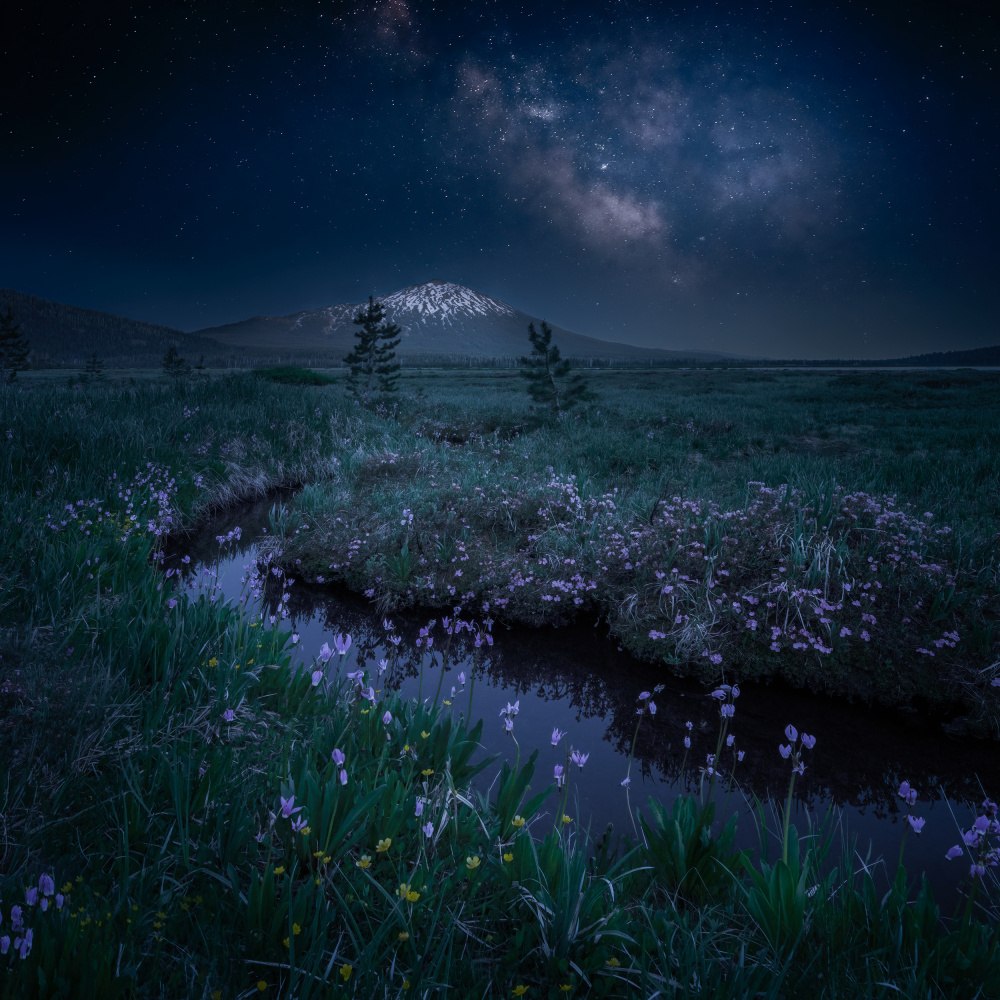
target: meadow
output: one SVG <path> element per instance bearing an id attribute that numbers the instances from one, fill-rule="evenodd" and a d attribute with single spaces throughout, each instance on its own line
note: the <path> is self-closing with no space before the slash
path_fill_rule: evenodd
<path id="1" fill-rule="evenodd" d="M 7 765 L 0 846 L 0 996 L 460 996 L 983 997 L 1000 993 L 996 806 L 988 800 L 956 830 L 955 864 L 968 872 L 959 908 L 942 911 L 925 883 L 893 858 L 883 886 L 819 816 L 809 831 L 760 814 L 761 851 L 734 851 L 731 828 L 697 795 L 678 800 L 671 813 L 646 805 L 632 843 L 595 839 L 561 819 L 569 783 L 587 781 L 586 760 L 568 755 L 562 775 L 537 774 L 533 747 L 484 796 L 470 790 L 481 723 L 377 689 L 384 665 L 359 659 L 357 645 L 314 651 L 314 670 L 295 670 L 282 618 L 250 618 L 237 607 L 186 596 L 160 568 L 165 544 L 210 512 L 283 486 L 298 490 L 276 498 L 270 526 L 273 568 L 319 584 L 336 580 L 368 594 L 381 618 L 410 605 L 454 616 L 435 639 L 446 646 L 458 619 L 484 640 L 494 621 L 601 624 L 638 656 L 705 681 L 719 698 L 718 766 L 697 764 L 707 785 L 732 779 L 721 759 L 741 682 L 773 679 L 905 710 L 963 736 L 998 737 L 997 531 L 1000 502 L 1000 376 L 986 372 L 602 371 L 590 375 L 597 399 L 561 422 L 530 404 L 515 372 L 405 372 L 398 395 L 367 411 L 341 384 L 298 385 L 243 373 L 168 384 L 129 376 L 86 385 L 27 378 L 1 392 L 4 563 L 0 586 L 0 744 Z M 788 761 L 789 790 L 812 753 L 836 753 L 789 726 L 780 754 Z M 650 714 L 655 692 L 636 692 L 637 726 Z"/>

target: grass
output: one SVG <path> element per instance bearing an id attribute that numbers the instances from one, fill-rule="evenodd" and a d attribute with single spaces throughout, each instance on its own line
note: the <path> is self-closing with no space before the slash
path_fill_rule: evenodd
<path id="1" fill-rule="evenodd" d="M 236 609 L 174 592 L 157 567 L 164 538 L 212 510 L 282 485 L 304 485 L 289 516 L 275 519 L 284 559 L 373 592 L 384 604 L 463 602 L 471 613 L 547 621 L 600 613 L 631 647 L 677 671 L 783 673 L 734 610 L 685 656 L 683 637 L 709 621 L 705 596 L 720 587 L 740 602 L 769 586 L 779 558 L 797 585 L 849 616 L 843 583 L 884 583 L 872 634 L 886 651 L 920 640 L 937 655 L 922 660 L 961 680 L 960 660 L 987 671 L 995 640 L 970 645 L 995 591 L 996 387 L 989 377 L 960 376 L 969 384 L 921 389 L 918 375 L 844 376 L 601 372 L 598 403 L 562 425 L 528 409 L 519 385 L 502 374 L 406 375 L 397 406 L 373 414 L 352 404 L 339 386 L 279 385 L 245 375 L 169 389 L 153 380 L 71 388 L 30 382 L 0 394 L 4 562 L 0 585 L 0 740 L 7 765 L 0 828 L 0 995 L 21 997 L 456 996 L 985 996 L 1000 993 L 1000 948 L 990 854 L 997 837 L 989 807 L 981 835 L 971 826 L 968 862 L 987 864 L 952 916 L 902 868 L 883 886 L 823 829 L 769 834 L 761 816 L 762 851 L 734 854 L 727 831 L 696 798 L 678 800 L 674 816 L 650 808 L 635 846 L 594 840 L 559 817 L 564 793 L 535 774 L 533 756 L 504 771 L 486 799 L 470 792 L 480 723 L 377 691 L 379 669 L 349 649 L 333 678 L 292 670 L 286 631 Z M 811 685 L 829 656 L 859 685 L 846 652 L 823 653 L 829 630 L 805 614 L 812 643 L 773 655 Z M 882 610 L 890 583 L 902 609 L 929 600 L 930 559 L 954 580 L 954 597 L 911 625 Z M 988 730 L 996 716 L 988 674 L 953 696 L 970 721 Z M 680 632 L 665 627 L 669 568 L 684 574 Z M 854 574 L 854 560 L 875 553 L 879 570 Z M 896 676 L 879 660 L 863 662 L 870 677 Z M 892 544 L 921 557 L 893 564 Z M 863 693 L 891 701 L 874 679 Z M 955 647 L 932 644 L 956 630 Z"/>

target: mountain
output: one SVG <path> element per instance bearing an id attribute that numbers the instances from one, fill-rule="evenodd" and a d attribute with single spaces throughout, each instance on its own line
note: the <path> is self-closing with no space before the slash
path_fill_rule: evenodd
<path id="1" fill-rule="evenodd" d="M 538 329 L 540 320 L 492 297 L 455 283 L 436 280 L 408 287 L 381 298 L 388 318 L 403 330 L 397 354 L 403 361 L 452 357 L 490 359 L 512 359 L 529 352 L 528 325 L 533 321 Z M 344 357 L 352 347 L 356 329 L 352 320 L 364 303 L 344 303 L 285 316 L 258 316 L 247 320 L 197 331 L 197 335 L 231 345 L 258 351 L 327 352 L 334 357 Z M 644 362 L 653 362 L 684 358 L 706 360 L 729 356 L 705 351 L 674 351 L 638 347 L 594 339 L 553 326 L 553 339 L 564 357 Z"/>
<path id="2" fill-rule="evenodd" d="M 205 365 L 212 367 L 236 363 L 246 364 L 244 352 L 195 334 L 90 309 L 58 303 L 9 289 L 0 289 L 0 313 L 10 309 L 21 333 L 28 341 L 33 365 L 44 367 L 48 364 L 82 367 L 94 352 L 110 367 L 158 367 L 168 348 L 174 345 L 182 356 L 193 363 L 203 356 Z"/>

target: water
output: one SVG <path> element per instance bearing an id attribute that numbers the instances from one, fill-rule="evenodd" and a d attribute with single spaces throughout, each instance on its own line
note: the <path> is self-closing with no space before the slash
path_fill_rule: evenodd
<path id="1" fill-rule="evenodd" d="M 612 825 L 616 834 L 636 838 L 632 813 L 652 796 L 669 807 L 676 795 L 710 787 L 700 772 L 718 743 L 719 707 L 704 688 L 624 654 L 601 626 L 534 629 L 493 624 L 493 645 L 476 648 L 468 632 L 452 638 L 448 665 L 442 678 L 442 652 L 447 640 L 439 612 L 392 614 L 395 633 L 402 637 L 394 667 L 380 682 L 407 697 L 434 700 L 439 684 L 446 711 L 484 721 L 482 753 L 514 761 L 518 748 L 505 732 L 500 712 L 508 703 L 520 702 L 514 730 L 523 761 L 539 750 L 534 790 L 552 783 L 554 765 L 565 764 L 569 746 L 590 755 L 583 770 L 571 766 L 567 813 L 596 836 Z M 890 713 L 819 697 L 780 685 L 744 685 L 729 729 L 745 756 L 729 782 L 735 753 L 725 749 L 719 759 L 723 775 L 711 792 L 719 806 L 739 813 L 738 846 L 757 848 L 760 836 L 751 814 L 761 801 L 768 830 L 781 829 L 775 812 L 788 793 L 789 765 L 777 752 L 788 724 L 817 737 L 815 749 L 805 752 L 806 773 L 795 782 L 794 821 L 800 831 L 831 813 L 842 834 L 858 841 L 853 864 L 884 858 L 891 878 L 907 823 L 906 808 L 896 791 L 905 778 L 921 795 L 913 813 L 926 819 L 922 833 L 906 838 L 905 859 L 911 876 L 926 872 L 946 913 L 969 866 L 961 859 L 947 863 L 943 854 L 962 838 L 956 820 L 968 828 L 985 793 L 997 798 L 1000 746 L 954 739 L 916 717 L 909 721 Z M 289 594 L 287 627 L 299 636 L 293 656 L 310 669 L 320 647 L 341 632 L 352 635 L 352 649 L 341 665 L 335 655 L 329 669 L 354 670 L 362 660 L 374 677 L 378 661 L 393 651 L 373 602 L 342 589 L 296 583 L 284 589 L 270 573 L 264 594 L 247 602 L 255 613 L 276 614 L 283 589 Z M 239 600 L 260 553 L 270 500 L 213 519 L 192 537 L 177 542 L 165 561 L 190 592 L 214 593 L 220 600 Z M 642 717 L 627 791 L 623 786 L 636 725 L 637 695 L 659 684 L 656 715 Z M 415 645 L 420 629 L 434 619 L 432 656 Z M 221 546 L 215 539 L 239 526 L 242 537 Z M 499 767 L 486 769 L 478 785 L 485 792 Z M 558 747 L 551 746 L 552 727 L 567 731 Z M 559 801 L 553 796 L 546 805 L 553 821 Z M 682 743 L 690 735 L 690 751 Z"/>

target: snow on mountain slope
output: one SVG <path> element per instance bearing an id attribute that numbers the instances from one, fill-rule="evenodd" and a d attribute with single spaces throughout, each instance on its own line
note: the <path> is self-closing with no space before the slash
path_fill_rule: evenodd
<path id="1" fill-rule="evenodd" d="M 468 318 L 496 316 L 513 317 L 517 314 L 512 306 L 464 286 L 436 279 L 422 284 L 410 286 L 385 297 L 381 301 L 389 318 L 399 322 L 395 317 L 407 314 L 415 314 L 425 324 L 430 318 L 447 326 Z"/>

